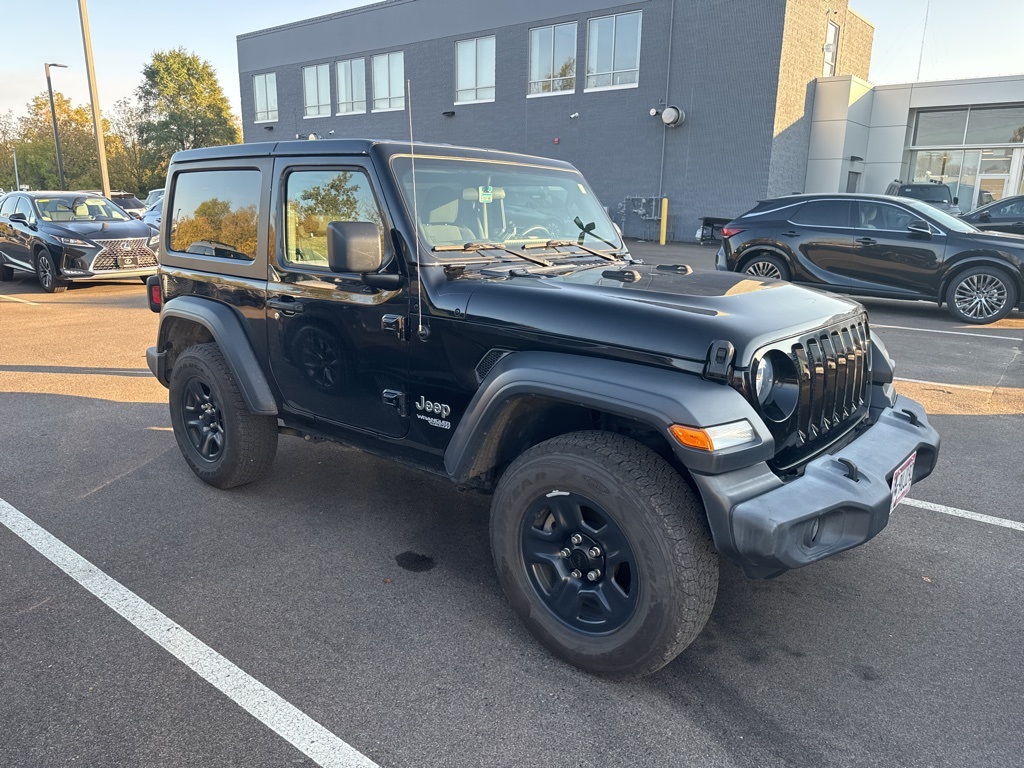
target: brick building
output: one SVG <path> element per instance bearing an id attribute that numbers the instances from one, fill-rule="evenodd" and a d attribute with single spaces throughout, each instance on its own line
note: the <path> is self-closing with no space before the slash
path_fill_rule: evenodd
<path id="1" fill-rule="evenodd" d="M 668 197 L 671 239 L 691 239 L 702 216 L 730 217 L 746 210 L 760 197 L 804 190 L 816 77 L 867 74 L 874 29 L 847 6 L 847 0 L 760 0 L 754 4 L 719 0 L 642 0 L 614 3 L 607 0 L 517 0 L 511 3 L 484 3 L 477 0 L 388 0 L 375 4 L 239 36 L 237 40 L 245 142 L 310 136 L 406 138 L 410 130 L 405 81 L 410 81 L 413 130 L 416 140 L 475 145 L 565 159 L 581 169 L 628 235 L 649 237 L 657 232 L 658 197 Z M 683 119 L 667 125 L 675 106 Z"/>

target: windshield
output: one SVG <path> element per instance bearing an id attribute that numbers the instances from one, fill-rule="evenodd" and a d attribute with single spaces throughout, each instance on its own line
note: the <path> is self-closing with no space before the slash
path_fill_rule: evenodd
<path id="1" fill-rule="evenodd" d="M 900 196 L 908 197 L 932 203 L 938 203 L 949 204 L 951 200 L 951 196 L 947 187 L 943 185 L 923 185 L 921 186 L 911 186 L 903 187 L 900 192 Z"/>
<path id="2" fill-rule="evenodd" d="M 123 208 L 130 208 L 135 209 L 144 207 L 143 203 L 136 197 L 132 195 L 128 195 L 124 196 L 118 196 L 114 198 L 114 202 L 119 206 Z"/>
<path id="3" fill-rule="evenodd" d="M 91 221 L 119 221 L 130 220 L 129 216 L 117 206 L 102 197 L 72 196 L 37 198 L 35 202 L 42 220 L 56 222 Z"/>
<path id="4" fill-rule="evenodd" d="M 901 202 L 923 214 L 939 225 L 949 230 L 961 233 L 978 232 L 979 230 L 972 225 L 959 218 L 938 209 L 925 202 L 921 202 L 914 199 L 905 199 Z"/>
<path id="5" fill-rule="evenodd" d="M 623 247 L 621 238 L 583 176 L 573 170 L 506 162 L 430 156 L 415 157 L 416 183 L 415 207 L 413 203 L 412 161 L 408 154 L 393 157 L 392 167 L 399 182 L 408 212 L 417 214 L 421 238 L 427 247 L 464 245 L 468 243 L 502 243 L 508 246 L 541 245 L 551 241 L 570 241 L 593 248 L 618 250 Z"/>

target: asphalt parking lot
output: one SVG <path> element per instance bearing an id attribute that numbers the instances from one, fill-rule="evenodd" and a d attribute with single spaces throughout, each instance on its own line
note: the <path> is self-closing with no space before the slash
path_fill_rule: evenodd
<path id="1" fill-rule="evenodd" d="M 1024 515 L 1021 436 L 1024 432 L 1024 312 L 990 326 L 966 327 L 930 304 L 867 300 L 872 323 L 898 362 L 899 389 L 924 402 L 944 441 L 938 468 L 895 513 L 891 525 L 869 544 L 773 581 L 752 582 L 724 563 L 716 608 L 699 641 L 657 675 L 624 684 L 589 676 L 554 659 L 530 637 L 506 603 L 494 575 L 488 545 L 486 497 L 459 493 L 447 483 L 340 446 L 283 438 L 270 477 L 227 493 L 204 485 L 188 470 L 172 437 L 164 389 L 150 376 L 143 357 L 158 327 L 138 281 L 78 287 L 49 296 L 29 278 L 0 285 L 0 499 L 66 546 L 259 683 L 255 708 L 282 712 L 278 698 L 292 706 L 283 719 L 323 727 L 304 731 L 312 741 L 338 739 L 381 766 L 1008 766 L 1020 764 L 1024 740 L 1020 726 Z M 358 753 L 316 762 L 91 594 L 6 526 L 0 524 L 0 766 L 226 766 L 357 765 Z M 646 259 L 713 268 L 714 248 L 635 246 Z"/>

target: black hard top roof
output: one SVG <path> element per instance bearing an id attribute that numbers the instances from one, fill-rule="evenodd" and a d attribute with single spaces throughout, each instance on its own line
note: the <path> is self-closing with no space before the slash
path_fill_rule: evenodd
<path id="1" fill-rule="evenodd" d="M 570 164 L 558 160 L 496 150 L 434 143 L 416 142 L 412 145 L 407 141 L 346 138 L 342 139 L 298 140 L 246 143 L 179 151 L 172 156 L 172 164 L 198 161 L 279 156 L 350 155 L 367 155 L 376 150 L 388 155 L 409 153 L 413 148 L 416 153 L 476 158 L 549 165 L 553 167 L 572 168 Z"/>

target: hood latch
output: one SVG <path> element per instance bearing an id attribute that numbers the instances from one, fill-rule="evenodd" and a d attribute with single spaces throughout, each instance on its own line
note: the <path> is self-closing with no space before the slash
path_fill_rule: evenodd
<path id="1" fill-rule="evenodd" d="M 708 379 L 727 381 L 729 377 L 735 353 L 734 345 L 730 342 L 723 340 L 716 340 L 711 345 L 708 354 L 704 372 L 704 377 Z"/>

